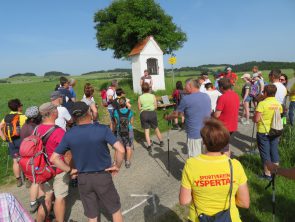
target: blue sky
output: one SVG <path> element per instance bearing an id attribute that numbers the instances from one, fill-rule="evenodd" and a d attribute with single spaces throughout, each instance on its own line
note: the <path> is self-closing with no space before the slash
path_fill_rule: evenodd
<path id="1" fill-rule="evenodd" d="M 11 0 L 7 1 L 1 0 L 0 5 L 0 78 L 16 73 L 31 72 L 41 75 L 48 71 L 60 71 L 72 74 L 78 74 L 91 71 L 118 68 L 131 68 L 130 62 L 112 58 L 112 51 L 101 51 L 96 48 L 95 32 L 93 18 L 95 12 L 108 6 L 112 0 L 52 0 L 48 1 L 32 0 Z M 295 1 L 291 0 L 178 0 L 156 0 L 169 15 L 173 16 L 173 21 L 187 33 L 188 40 L 182 49 L 176 51 L 177 59 L 176 67 L 189 66 L 195 66 L 212 63 L 229 63 L 234 64 L 249 61 L 295 61 Z M 165 60 L 166 68 L 169 67 L 166 55 Z"/>

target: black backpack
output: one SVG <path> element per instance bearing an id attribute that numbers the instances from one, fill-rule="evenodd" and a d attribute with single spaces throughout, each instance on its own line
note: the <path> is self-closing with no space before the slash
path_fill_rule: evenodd
<path id="1" fill-rule="evenodd" d="M 130 122 L 128 116 L 129 118 L 130 110 L 126 111 L 128 112 L 124 114 L 119 110 L 116 111 L 118 111 L 119 119 L 119 124 L 118 133 L 121 137 L 125 137 L 125 138 L 129 137 L 129 126 Z"/>
<path id="2" fill-rule="evenodd" d="M 116 98 L 112 101 L 112 105 L 114 109 L 115 110 L 119 110 L 119 101 L 118 103 L 119 98 L 118 97 Z"/>

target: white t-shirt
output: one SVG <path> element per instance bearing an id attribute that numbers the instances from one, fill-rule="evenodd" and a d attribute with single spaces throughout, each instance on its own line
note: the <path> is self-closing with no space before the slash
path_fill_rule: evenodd
<path id="1" fill-rule="evenodd" d="M 211 83 L 210 79 L 209 78 L 205 80 L 204 83 L 204 84 Z"/>
<path id="2" fill-rule="evenodd" d="M 204 83 L 202 84 L 201 84 L 200 88 L 200 92 L 205 93 L 206 93 L 205 83 Z"/>
<path id="3" fill-rule="evenodd" d="M 116 91 L 111 88 L 108 88 L 106 94 L 107 92 L 107 102 L 110 100 L 108 99 L 111 95 L 113 98 L 114 99 L 116 99 L 117 95 L 116 96 Z M 110 109 L 114 109 L 112 105 L 113 104 L 109 104 L 107 108 Z"/>
<path id="4" fill-rule="evenodd" d="M 65 107 L 59 106 L 58 108 L 57 106 L 58 113 L 58 117 L 55 121 L 55 124 L 60 127 L 65 131 L 66 131 L 66 125 L 67 121 L 70 121 L 71 120 L 71 116 L 68 111 Z"/>
<path id="5" fill-rule="evenodd" d="M 287 94 L 287 90 L 285 86 L 280 82 L 274 82 L 276 83 L 272 83 L 277 87 L 277 93 L 276 91 L 275 98 L 282 104 L 284 104 L 285 97 Z"/>
<path id="6" fill-rule="evenodd" d="M 222 95 L 218 90 L 215 90 L 211 91 L 206 91 L 205 93 L 209 95 L 211 102 L 211 110 L 215 111 L 216 107 L 216 105 L 218 97 Z"/>

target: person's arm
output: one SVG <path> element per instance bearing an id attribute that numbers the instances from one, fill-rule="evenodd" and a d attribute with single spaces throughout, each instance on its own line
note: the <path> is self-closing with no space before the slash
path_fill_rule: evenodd
<path id="1" fill-rule="evenodd" d="M 221 113 L 221 111 L 217 110 L 213 113 L 213 117 L 218 119 L 220 117 Z"/>
<path id="2" fill-rule="evenodd" d="M 269 161 L 266 162 L 266 168 L 267 166 L 268 170 L 277 175 L 279 175 L 285 177 L 289 179 L 295 180 L 295 167 L 287 169 L 279 167 L 279 166 Z"/>
<path id="3" fill-rule="evenodd" d="M 142 88 L 143 83 L 143 79 L 141 77 L 140 81 L 140 85 Z"/>
<path id="4" fill-rule="evenodd" d="M 150 84 L 150 88 L 152 88 L 153 84 L 153 79 L 151 78 Z"/>
<path id="5" fill-rule="evenodd" d="M 130 122 L 133 127 L 134 121 L 134 116 L 132 116 Z"/>
<path id="6" fill-rule="evenodd" d="M 262 116 L 262 113 L 257 111 L 256 110 L 253 118 L 253 120 L 256 124 L 257 123 L 259 122 Z"/>
<path id="7" fill-rule="evenodd" d="M 96 106 L 95 103 L 91 103 L 90 108 L 92 112 L 93 118 L 93 120 L 97 120 L 98 115 L 98 111 Z"/>
<path id="8" fill-rule="evenodd" d="M 51 162 L 58 168 L 64 171 L 65 172 L 70 173 L 68 174 L 72 175 L 77 173 L 77 169 L 73 169 L 61 159 L 61 155 L 55 152 L 54 152 L 51 157 L 50 159 L 50 163 Z"/>
<path id="9" fill-rule="evenodd" d="M 138 97 L 138 110 L 141 111 L 141 106 L 140 97 Z"/>
<path id="10" fill-rule="evenodd" d="M 190 193 L 192 193 L 191 189 L 183 188 L 185 187 L 181 186 L 179 196 L 179 201 L 180 205 L 186 205 L 190 203 L 191 203 L 192 199 L 192 194 Z"/>
<path id="11" fill-rule="evenodd" d="M 242 208 L 249 208 L 250 204 L 250 200 L 249 191 L 247 183 L 243 183 L 245 184 L 240 185 L 236 194 L 235 199 L 236 205 Z"/>
<path id="12" fill-rule="evenodd" d="M 122 146 L 121 142 L 118 141 L 114 143 L 113 146 L 115 150 L 115 157 L 114 159 L 116 160 L 114 165 L 113 165 L 109 168 L 108 168 L 104 170 L 113 174 L 111 175 L 116 175 L 118 173 L 122 163 L 124 159 L 125 154 L 125 150 L 123 144 Z"/>
<path id="13" fill-rule="evenodd" d="M 4 142 L 6 139 L 4 135 L 2 130 L 4 126 L 4 122 L 1 122 L 0 125 L 0 137 L 1 137 Z"/>

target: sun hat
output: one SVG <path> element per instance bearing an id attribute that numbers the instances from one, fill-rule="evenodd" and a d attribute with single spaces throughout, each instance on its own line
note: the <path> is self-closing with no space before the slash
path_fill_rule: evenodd
<path id="1" fill-rule="evenodd" d="M 240 77 L 243 78 L 241 79 L 246 78 L 250 79 L 251 77 L 251 75 L 247 73 L 245 73 Z"/>
<path id="2" fill-rule="evenodd" d="M 43 116 L 49 113 L 53 110 L 57 108 L 55 105 L 50 102 L 45 102 L 47 103 L 43 103 L 39 108 L 39 111 L 42 116 Z"/>
<path id="3" fill-rule="evenodd" d="M 36 118 L 38 116 L 39 112 L 39 110 L 37 106 L 30 106 L 32 107 L 28 107 L 25 112 L 25 116 L 28 118 Z"/>
<path id="4" fill-rule="evenodd" d="M 259 74 L 258 73 L 254 73 L 253 76 L 253 78 L 258 77 L 259 77 Z"/>
<path id="5" fill-rule="evenodd" d="M 50 97 L 51 101 L 53 101 L 59 98 L 62 98 L 63 96 L 61 92 L 59 91 L 54 91 L 52 92 Z"/>

